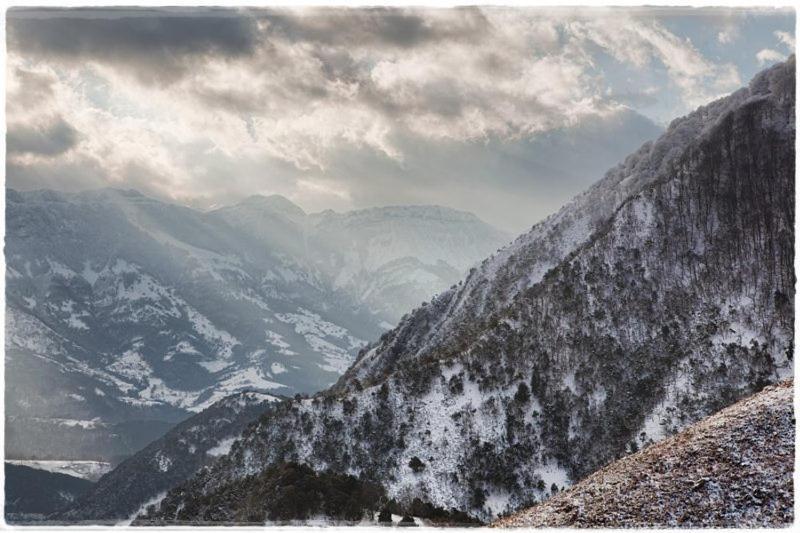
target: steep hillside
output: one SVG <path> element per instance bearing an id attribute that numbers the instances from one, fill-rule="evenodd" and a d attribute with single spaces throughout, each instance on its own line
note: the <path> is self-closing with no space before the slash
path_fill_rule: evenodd
<path id="1" fill-rule="evenodd" d="M 90 481 L 63 474 L 44 471 L 24 466 L 5 463 L 5 498 L 4 515 L 7 522 L 11 523 L 41 519 L 46 515 L 59 510 L 73 503 L 76 499 L 93 485 Z"/>
<path id="2" fill-rule="evenodd" d="M 794 116 L 786 113 L 795 101 L 790 94 L 794 85 L 794 56 L 789 62 L 755 78 L 750 86 L 700 108 L 688 115 L 674 120 L 663 135 L 653 142 L 646 143 L 617 166 L 609 170 L 601 180 L 569 202 L 561 209 L 472 270 L 463 282 L 439 295 L 429 304 L 413 312 L 369 351 L 365 350 L 346 376 L 369 380 L 394 368 L 398 358 L 408 359 L 448 349 L 454 343 L 464 343 L 477 330 L 485 327 L 521 293 L 540 282 L 548 272 L 607 226 L 610 220 L 623 204 L 680 166 L 688 148 L 709 139 L 709 132 L 734 110 L 755 99 L 771 97 L 773 105 L 781 116 L 763 118 L 778 121 L 770 126 L 774 129 L 794 128 Z"/>
<path id="3" fill-rule="evenodd" d="M 758 389 L 792 375 L 794 274 L 793 269 L 794 216 L 795 58 L 759 74 L 748 87 L 674 122 L 662 139 L 643 148 L 586 193 L 482 265 L 460 286 L 417 310 L 360 357 L 336 387 L 311 399 L 278 403 L 216 463 L 167 495 L 155 517 L 174 520 L 174 511 L 200 499 L 213 506 L 209 496 L 222 487 L 280 462 L 306 462 L 317 470 L 332 469 L 383 483 L 390 497 L 412 494 L 444 509 L 458 508 L 484 520 L 548 498 L 552 486 L 564 487 L 648 442 L 656 441 Z"/>
<path id="4" fill-rule="evenodd" d="M 110 460 L 134 452 L 178 421 L 242 389 L 285 394 L 317 391 L 336 381 L 368 339 L 379 336 L 407 302 L 428 297 L 454 283 L 467 267 L 503 242 L 502 234 L 469 215 L 435 207 L 410 208 L 409 215 L 397 216 L 398 208 L 376 209 L 358 235 L 351 225 L 330 222 L 352 216 L 325 214 L 317 221 L 283 197 L 252 197 L 235 206 L 207 213 L 156 201 L 132 191 L 104 190 L 72 194 L 44 191 L 7 193 L 6 394 L 9 457 L 43 457 Z M 402 253 L 366 259 L 363 254 L 377 241 Z M 369 295 L 353 291 L 352 277 L 368 281 L 373 290 Z M 445 247 L 446 236 L 464 234 L 474 239 L 474 247 L 462 247 L 462 238 Z M 421 235 L 439 236 L 439 249 L 423 248 Z M 68 434 L 65 441 L 54 447 L 54 435 Z M 349 278 L 335 278 L 347 270 Z M 437 273 L 426 278 L 420 271 Z"/>
<path id="5" fill-rule="evenodd" d="M 136 513 L 145 503 L 156 500 L 168 490 L 185 480 L 220 456 L 228 452 L 233 441 L 240 436 L 244 428 L 269 409 L 271 403 L 278 401 L 278 397 L 252 392 L 244 392 L 223 399 L 178 425 L 125 461 L 102 478 L 66 511 L 50 518 L 62 521 L 125 519 Z"/>
<path id="6" fill-rule="evenodd" d="M 793 384 L 791 380 L 771 387 L 693 425 L 674 436 L 603 468 L 568 490 L 534 507 L 498 521 L 495 525 L 501 527 L 695 527 L 786 527 L 794 522 L 793 478 L 795 427 L 793 404 Z"/>

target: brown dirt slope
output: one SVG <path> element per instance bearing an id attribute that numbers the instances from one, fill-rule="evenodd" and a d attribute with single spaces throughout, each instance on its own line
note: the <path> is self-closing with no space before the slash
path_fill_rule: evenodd
<path id="1" fill-rule="evenodd" d="M 613 463 L 589 476 L 570 489 L 542 503 L 495 522 L 494 527 L 778 527 L 791 525 L 793 521 L 793 482 L 795 425 L 793 407 L 793 380 L 770 387 L 721 411 L 658 443 Z"/>

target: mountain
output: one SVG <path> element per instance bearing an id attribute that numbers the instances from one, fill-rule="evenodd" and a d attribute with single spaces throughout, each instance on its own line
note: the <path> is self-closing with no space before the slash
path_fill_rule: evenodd
<path id="1" fill-rule="evenodd" d="M 230 226 L 249 236 L 265 248 L 278 251 L 303 263 L 305 271 L 312 273 L 314 279 L 366 309 L 387 323 L 395 323 L 416 305 L 456 283 L 471 266 L 509 240 L 507 234 L 488 225 L 472 214 L 438 206 L 391 206 L 340 213 L 329 210 L 309 215 L 284 197 L 274 195 L 269 197 L 253 196 L 236 205 L 211 212 L 211 216 L 223 220 Z"/>
<path id="2" fill-rule="evenodd" d="M 503 233 L 484 223 L 473 214 L 436 206 L 403 206 L 367 209 L 341 214 L 329 211 L 312 216 L 313 232 L 318 249 L 328 246 L 319 266 L 328 273 L 337 289 L 354 295 L 361 304 L 394 324 L 406 313 L 431 296 L 448 288 L 459 280 L 479 260 L 498 249 L 498 243 L 506 244 L 510 239 Z"/>
<path id="3" fill-rule="evenodd" d="M 279 402 L 232 446 L 230 453 L 170 492 L 150 517 L 168 521 L 201 502 L 224 516 L 227 503 L 212 497 L 242 479 L 282 462 L 306 463 L 315 469 L 343 472 L 383 484 L 390 498 L 416 497 L 440 508 L 462 510 L 479 519 L 489 519 L 548 498 L 551 488 L 567 486 L 641 446 L 656 441 L 742 397 L 793 374 L 794 222 L 795 58 L 760 73 L 749 86 L 673 122 L 660 139 L 641 148 L 589 190 L 473 270 L 462 283 L 419 308 L 365 350 L 335 386 L 310 398 Z"/>
<path id="4" fill-rule="evenodd" d="M 44 471 L 24 466 L 5 463 L 5 501 L 4 514 L 6 521 L 11 523 L 37 519 L 70 505 L 93 485 L 90 481 L 63 474 Z"/>
<path id="5" fill-rule="evenodd" d="M 191 476 L 203 467 L 210 464 L 217 457 L 226 453 L 233 442 L 247 425 L 259 418 L 278 397 L 252 392 L 243 392 L 223 399 L 174 427 L 162 437 L 154 441 L 104 476 L 65 512 L 52 517 L 60 521 L 83 520 L 118 520 L 131 517 L 148 502 L 156 501 L 170 489 Z"/>
<path id="6" fill-rule="evenodd" d="M 498 521 L 495 525 L 502 527 L 592 527 L 615 528 L 641 527 L 672 528 L 679 527 L 702 528 L 765 528 L 786 527 L 792 524 L 794 516 L 793 474 L 795 427 L 793 407 L 793 384 L 791 380 L 771 387 L 693 425 L 674 436 L 599 470 L 570 489 L 537 506 Z"/>
<path id="7" fill-rule="evenodd" d="M 171 426 L 226 396 L 244 390 L 290 394 L 320 390 L 334 382 L 351 363 L 358 349 L 398 319 L 405 302 L 425 298 L 452 285 L 466 268 L 503 242 L 505 236 L 470 215 L 438 207 L 384 208 L 354 213 L 309 215 L 283 197 L 253 197 L 229 207 L 206 213 L 154 200 L 133 191 L 106 189 L 77 193 L 7 191 L 6 235 L 6 392 L 7 452 L 10 457 L 114 460 L 130 454 L 161 435 Z M 366 280 L 374 289 L 368 294 L 354 292 L 352 280 Z M 346 236 L 334 230 L 351 231 L 350 219 L 363 221 L 359 235 Z M 439 244 L 438 248 L 420 247 L 426 236 Z M 367 253 L 374 246 L 381 256 Z"/>

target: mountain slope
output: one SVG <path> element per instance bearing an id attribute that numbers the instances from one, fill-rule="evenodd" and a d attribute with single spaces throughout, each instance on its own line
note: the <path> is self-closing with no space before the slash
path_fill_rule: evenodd
<path id="1" fill-rule="evenodd" d="M 383 483 L 391 497 L 409 493 L 444 509 L 457 508 L 484 520 L 547 498 L 551 485 L 566 486 L 634 449 L 664 436 L 792 373 L 795 91 L 794 58 L 759 74 L 748 87 L 676 121 L 658 142 L 648 145 L 565 208 L 486 262 L 460 286 L 417 310 L 360 357 L 336 386 L 310 399 L 282 402 L 246 431 L 227 456 L 168 494 L 155 518 L 167 520 L 182 504 L 206 497 L 220 487 L 279 462 L 308 462 L 312 467 L 346 472 Z"/>
<path id="2" fill-rule="evenodd" d="M 699 422 L 673 436 L 599 470 L 570 489 L 537 506 L 498 521 L 495 525 L 502 527 L 722 527 L 781 527 L 793 524 L 793 472 L 795 427 L 793 407 L 793 381 L 787 381 L 771 387 Z"/>
<path id="3" fill-rule="evenodd" d="M 217 457 L 226 453 L 235 438 L 239 437 L 243 429 L 267 410 L 278 397 L 252 392 L 244 392 L 223 399 L 174 427 L 162 437 L 151 443 L 104 476 L 65 512 L 53 517 L 59 521 L 124 519 L 132 515 L 143 505 L 188 478 Z"/>
<path id="4" fill-rule="evenodd" d="M 370 277 L 361 266 L 361 255 L 337 252 L 331 236 L 315 237 L 313 219 L 283 197 L 255 197 L 208 214 L 154 200 L 134 192 L 109 189 L 72 194 L 47 191 L 7 192 L 7 230 L 6 399 L 10 457 L 27 457 L 26 443 L 36 437 L 37 455 L 61 458 L 111 459 L 132 453 L 174 423 L 236 391 L 310 392 L 329 386 L 347 368 L 365 339 L 377 337 L 393 316 L 379 311 L 448 287 L 468 265 L 502 242 L 502 234 L 465 214 L 435 207 L 411 208 L 428 216 L 396 216 L 397 209 L 374 210 L 372 228 L 376 234 L 387 226 L 399 228 L 380 237 L 386 247 L 403 251 L 396 258 L 373 258 L 368 268 L 382 273 L 371 282 L 376 287 L 371 310 L 351 286 L 338 287 L 333 273 L 347 270 L 360 279 Z M 467 227 L 478 244 L 455 255 L 460 262 L 448 263 L 458 245 L 422 250 L 420 234 L 459 234 Z M 137 441 L 138 431 L 115 431 L 133 422 L 148 426 L 146 442 Z M 377 235 L 351 238 L 356 250 L 369 249 Z M 54 440 L 45 436 L 70 431 L 69 446 L 53 446 Z M 438 269 L 444 273 L 418 282 L 417 269 Z M 325 221 L 350 215 L 322 215 Z M 337 246 L 345 238 L 335 232 Z M 398 260 L 413 267 L 397 268 Z"/>
<path id="5" fill-rule="evenodd" d="M 442 350 L 470 333 L 463 330 L 487 326 L 494 312 L 507 306 L 517 295 L 541 281 L 544 275 L 601 230 L 624 202 L 661 178 L 675 167 L 689 145 L 700 142 L 721 120 L 750 99 L 764 98 L 775 93 L 775 105 L 782 110 L 781 124 L 774 124 L 775 128 L 793 127 L 794 119 L 786 115 L 791 87 L 770 87 L 769 84 L 794 84 L 792 57 L 790 66 L 780 66 L 775 70 L 787 70 L 781 75 L 764 73 L 753 80 L 751 86 L 700 108 L 688 115 L 674 120 L 663 135 L 653 142 L 647 142 L 586 191 L 570 201 L 556 213 L 536 225 L 529 231 L 472 270 L 463 282 L 456 287 L 439 295 L 426 307 L 418 309 L 382 339 L 375 349 L 380 355 L 365 351 L 346 376 L 369 380 L 371 374 L 379 375 L 393 368 L 397 361 L 388 352 L 402 354 L 402 358 L 411 358 Z"/>
<path id="6" fill-rule="evenodd" d="M 45 515 L 59 510 L 71 504 L 82 494 L 89 490 L 93 484 L 89 481 L 68 475 L 40 470 L 24 466 L 5 463 L 5 501 L 4 514 L 6 521 L 11 522 L 29 520 L 36 517 L 41 518 Z"/>

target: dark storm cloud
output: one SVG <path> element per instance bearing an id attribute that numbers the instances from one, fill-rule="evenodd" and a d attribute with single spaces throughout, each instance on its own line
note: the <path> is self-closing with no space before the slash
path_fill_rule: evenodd
<path id="1" fill-rule="evenodd" d="M 189 60 L 210 56 L 239 57 L 251 54 L 259 43 L 256 20 L 237 11 L 216 9 L 201 10 L 59 9 L 13 9 L 8 11 L 7 22 L 9 48 L 21 54 L 70 61 L 97 60 L 133 68 L 138 77 L 144 81 L 168 83 L 180 78 L 190 66 Z"/>
<path id="2" fill-rule="evenodd" d="M 34 126 L 27 125 L 9 126 L 7 137 L 7 149 L 9 154 L 29 154 L 47 156 L 54 156 L 64 153 L 76 145 L 80 138 L 80 133 L 62 118 L 59 117 L 44 125 Z"/>
<path id="3" fill-rule="evenodd" d="M 490 25 L 484 14 L 477 8 L 461 8 L 450 10 L 442 17 L 431 17 L 429 12 L 425 13 L 409 9 L 385 8 L 350 9 L 336 8 L 319 8 L 298 12 L 292 12 L 276 10 L 261 10 L 256 12 L 258 17 L 270 23 L 269 33 L 291 40 L 329 45 L 370 46 L 383 45 L 404 48 L 440 41 L 460 41 L 476 38 L 490 29 Z"/>

